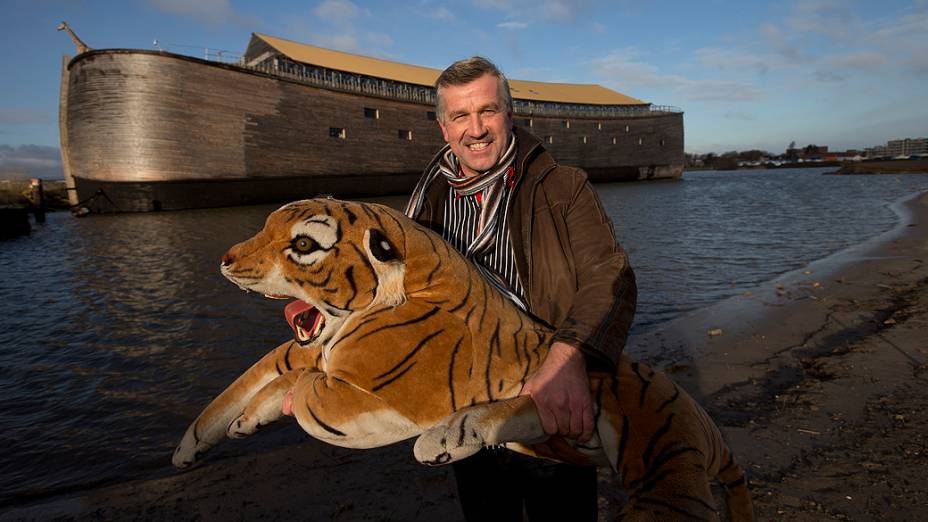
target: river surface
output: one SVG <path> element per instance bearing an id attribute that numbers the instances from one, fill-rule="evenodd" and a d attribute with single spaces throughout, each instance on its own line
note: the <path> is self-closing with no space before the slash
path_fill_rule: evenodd
<path id="1" fill-rule="evenodd" d="M 0 446 L 0 507 L 117 481 L 170 474 L 171 453 L 186 428 L 206 403 L 256 360 L 290 336 L 282 315 L 283 303 L 244 293 L 218 274 L 219 259 L 227 248 L 257 232 L 276 205 L 161 213 L 96 216 L 78 220 L 65 213 L 54 213 L 29 236 L 0 243 Z M 683 180 L 596 185 L 636 271 L 640 302 L 633 333 L 656 327 L 680 314 L 744 292 L 797 268 L 891 229 L 898 219 L 889 204 L 916 191 L 928 190 L 928 174 L 897 176 L 823 176 L 823 169 L 686 173 Z M 289 422 L 248 440 L 220 445 L 211 457 L 219 459 L 303 440 L 307 436 Z M 404 197 L 378 200 L 400 206 Z"/>

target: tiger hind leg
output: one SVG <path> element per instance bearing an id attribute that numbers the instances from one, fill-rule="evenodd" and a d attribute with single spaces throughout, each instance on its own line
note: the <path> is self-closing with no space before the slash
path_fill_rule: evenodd
<path id="1" fill-rule="evenodd" d="M 542 441 L 547 438 L 533 401 L 527 395 L 515 398 L 480 404 L 458 410 L 419 436 L 414 447 L 414 455 L 419 462 L 429 465 L 443 465 L 463 459 L 475 453 L 485 446 L 510 442 L 529 444 Z"/>
<path id="2" fill-rule="evenodd" d="M 634 487 L 627 486 L 629 494 L 629 501 L 619 519 L 625 522 L 719 521 L 719 517 L 711 491 L 709 479 L 699 454 L 688 454 L 664 463 L 658 470 L 649 470 L 643 482 Z"/>
<path id="3" fill-rule="evenodd" d="M 726 454 L 723 458 L 724 463 L 716 478 L 721 484 L 725 491 L 726 508 L 729 520 L 735 522 L 750 522 L 754 520 L 754 514 L 751 496 L 745 474 L 735 461 L 729 450 L 726 448 Z"/>

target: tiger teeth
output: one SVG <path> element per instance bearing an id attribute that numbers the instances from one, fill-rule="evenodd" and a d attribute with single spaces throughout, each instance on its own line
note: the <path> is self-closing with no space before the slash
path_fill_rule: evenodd
<path id="1" fill-rule="evenodd" d="M 319 313 L 316 318 L 311 332 L 308 332 L 297 323 L 295 321 L 294 325 L 296 332 L 297 339 L 302 342 L 305 342 L 313 339 L 319 336 L 324 328 L 325 324 L 325 318 Z"/>
<path id="2" fill-rule="evenodd" d="M 297 336 L 300 341 L 305 341 L 309 339 L 309 337 L 306 333 L 304 329 L 298 325 L 295 325 L 296 327 Z"/>

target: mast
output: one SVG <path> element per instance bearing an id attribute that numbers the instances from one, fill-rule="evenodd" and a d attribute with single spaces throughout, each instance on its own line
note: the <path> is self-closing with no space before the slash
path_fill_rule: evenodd
<path id="1" fill-rule="evenodd" d="M 76 46 L 78 54 L 87 52 L 91 50 L 73 31 L 68 25 L 68 23 L 63 21 L 58 25 L 57 30 L 62 31 L 62 30 L 66 31 Z"/>

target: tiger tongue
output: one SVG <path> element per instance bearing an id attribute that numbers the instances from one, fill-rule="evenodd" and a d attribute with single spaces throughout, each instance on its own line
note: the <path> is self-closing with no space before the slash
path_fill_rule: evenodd
<path id="1" fill-rule="evenodd" d="M 296 325 L 294 324 L 296 317 L 305 312 L 314 309 L 314 306 L 301 300 L 295 300 L 286 305 L 284 312 L 285 318 L 292 330 L 296 333 Z"/>

